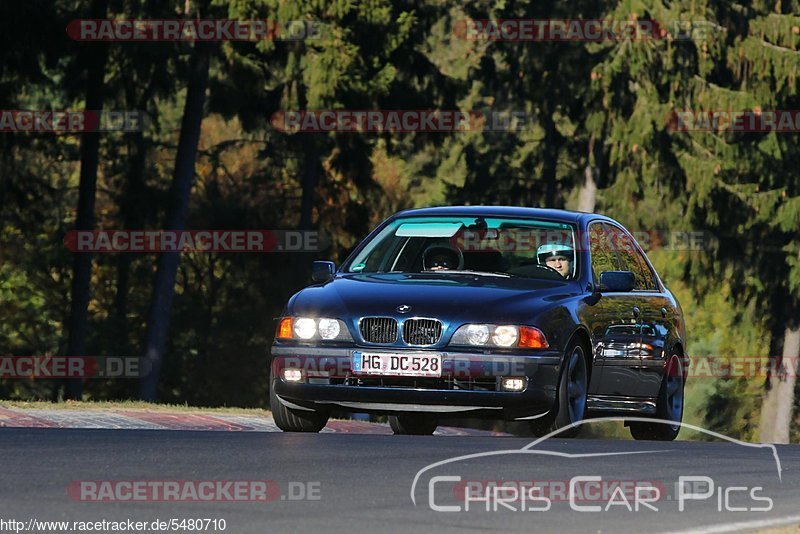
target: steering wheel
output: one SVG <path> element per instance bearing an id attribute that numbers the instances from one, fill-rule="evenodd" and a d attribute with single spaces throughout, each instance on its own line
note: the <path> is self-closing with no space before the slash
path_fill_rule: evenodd
<path id="1" fill-rule="evenodd" d="M 555 273 L 559 275 L 560 277 L 564 278 L 562 274 L 555 269 L 547 265 L 536 263 L 532 265 L 534 265 L 539 268 L 542 268 Z"/>

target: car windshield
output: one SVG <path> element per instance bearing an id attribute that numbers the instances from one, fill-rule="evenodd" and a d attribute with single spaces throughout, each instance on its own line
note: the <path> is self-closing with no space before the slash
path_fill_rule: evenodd
<path id="1" fill-rule="evenodd" d="M 492 217 L 408 217 L 395 220 L 380 231 L 345 267 L 344 273 L 433 273 L 536 278 L 563 280 L 575 278 L 577 274 L 577 264 L 575 250 L 575 229 L 573 225 L 542 220 Z"/>

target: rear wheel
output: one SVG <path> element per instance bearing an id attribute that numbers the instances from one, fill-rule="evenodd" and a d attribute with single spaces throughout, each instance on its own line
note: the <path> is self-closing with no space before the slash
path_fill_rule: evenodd
<path id="1" fill-rule="evenodd" d="M 398 414 L 389 416 L 389 424 L 395 435 L 403 434 L 408 435 L 432 435 L 438 426 L 438 420 L 435 416 L 427 414 Z"/>
<path id="2" fill-rule="evenodd" d="M 286 432 L 318 432 L 326 426 L 329 417 L 327 411 L 307 410 L 292 409 L 284 405 L 277 396 L 275 392 L 275 384 L 277 380 L 273 379 L 270 385 L 270 406 L 276 426 Z"/>
<path id="3" fill-rule="evenodd" d="M 657 401 L 656 418 L 673 422 L 677 424 L 635 421 L 630 423 L 630 431 L 635 440 L 647 440 L 670 441 L 675 439 L 679 432 L 682 419 L 684 403 L 684 378 L 682 361 L 679 355 L 673 354 L 667 363 Z"/>
<path id="4" fill-rule="evenodd" d="M 585 349 L 578 343 L 574 341 L 567 347 L 563 369 L 561 374 L 555 407 L 551 414 L 541 419 L 532 422 L 532 430 L 536 435 L 541 436 L 583 420 L 586 412 L 588 385 L 588 370 Z M 560 432 L 557 437 L 574 437 L 579 434 L 581 427 L 575 426 Z"/>

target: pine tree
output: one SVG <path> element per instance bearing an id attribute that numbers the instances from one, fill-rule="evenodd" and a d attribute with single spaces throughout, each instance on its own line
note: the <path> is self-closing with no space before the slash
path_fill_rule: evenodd
<path id="1" fill-rule="evenodd" d="M 800 293 L 797 286 L 798 215 L 797 206 L 800 183 L 795 166 L 800 148 L 795 134 L 710 131 L 676 131 L 671 118 L 676 111 L 729 111 L 797 109 L 797 80 L 800 64 L 797 7 L 795 2 L 734 7 L 725 2 L 679 2 L 671 4 L 625 2 L 624 9 L 641 10 L 660 20 L 699 20 L 704 33 L 691 40 L 672 35 L 649 46 L 634 46 L 611 57 L 593 74 L 607 109 L 598 111 L 609 131 L 604 150 L 608 153 L 610 172 L 616 177 L 613 186 L 600 193 L 602 205 L 649 229 L 691 228 L 711 231 L 718 239 L 707 243 L 706 253 L 688 257 L 686 278 L 700 295 L 713 290 L 723 278 L 729 282 L 738 302 L 756 302 L 772 332 L 771 357 L 777 365 L 782 358 L 797 356 Z M 794 392 L 794 372 L 769 380 L 761 417 L 762 440 L 787 442 Z"/>

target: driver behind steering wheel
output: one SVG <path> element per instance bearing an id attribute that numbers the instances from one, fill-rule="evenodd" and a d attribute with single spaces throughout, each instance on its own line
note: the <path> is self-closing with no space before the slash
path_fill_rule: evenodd
<path id="1" fill-rule="evenodd" d="M 537 251 L 537 257 L 540 264 L 549 267 L 557 272 L 564 278 L 569 278 L 572 274 L 572 265 L 574 261 L 574 249 L 569 245 L 561 243 L 552 243 L 540 246 Z"/>
<path id="2" fill-rule="evenodd" d="M 438 245 L 432 245 L 423 253 L 423 271 L 430 271 L 458 270 L 463 269 L 464 263 L 463 255 L 459 249 L 455 249 L 448 246 Z"/>

